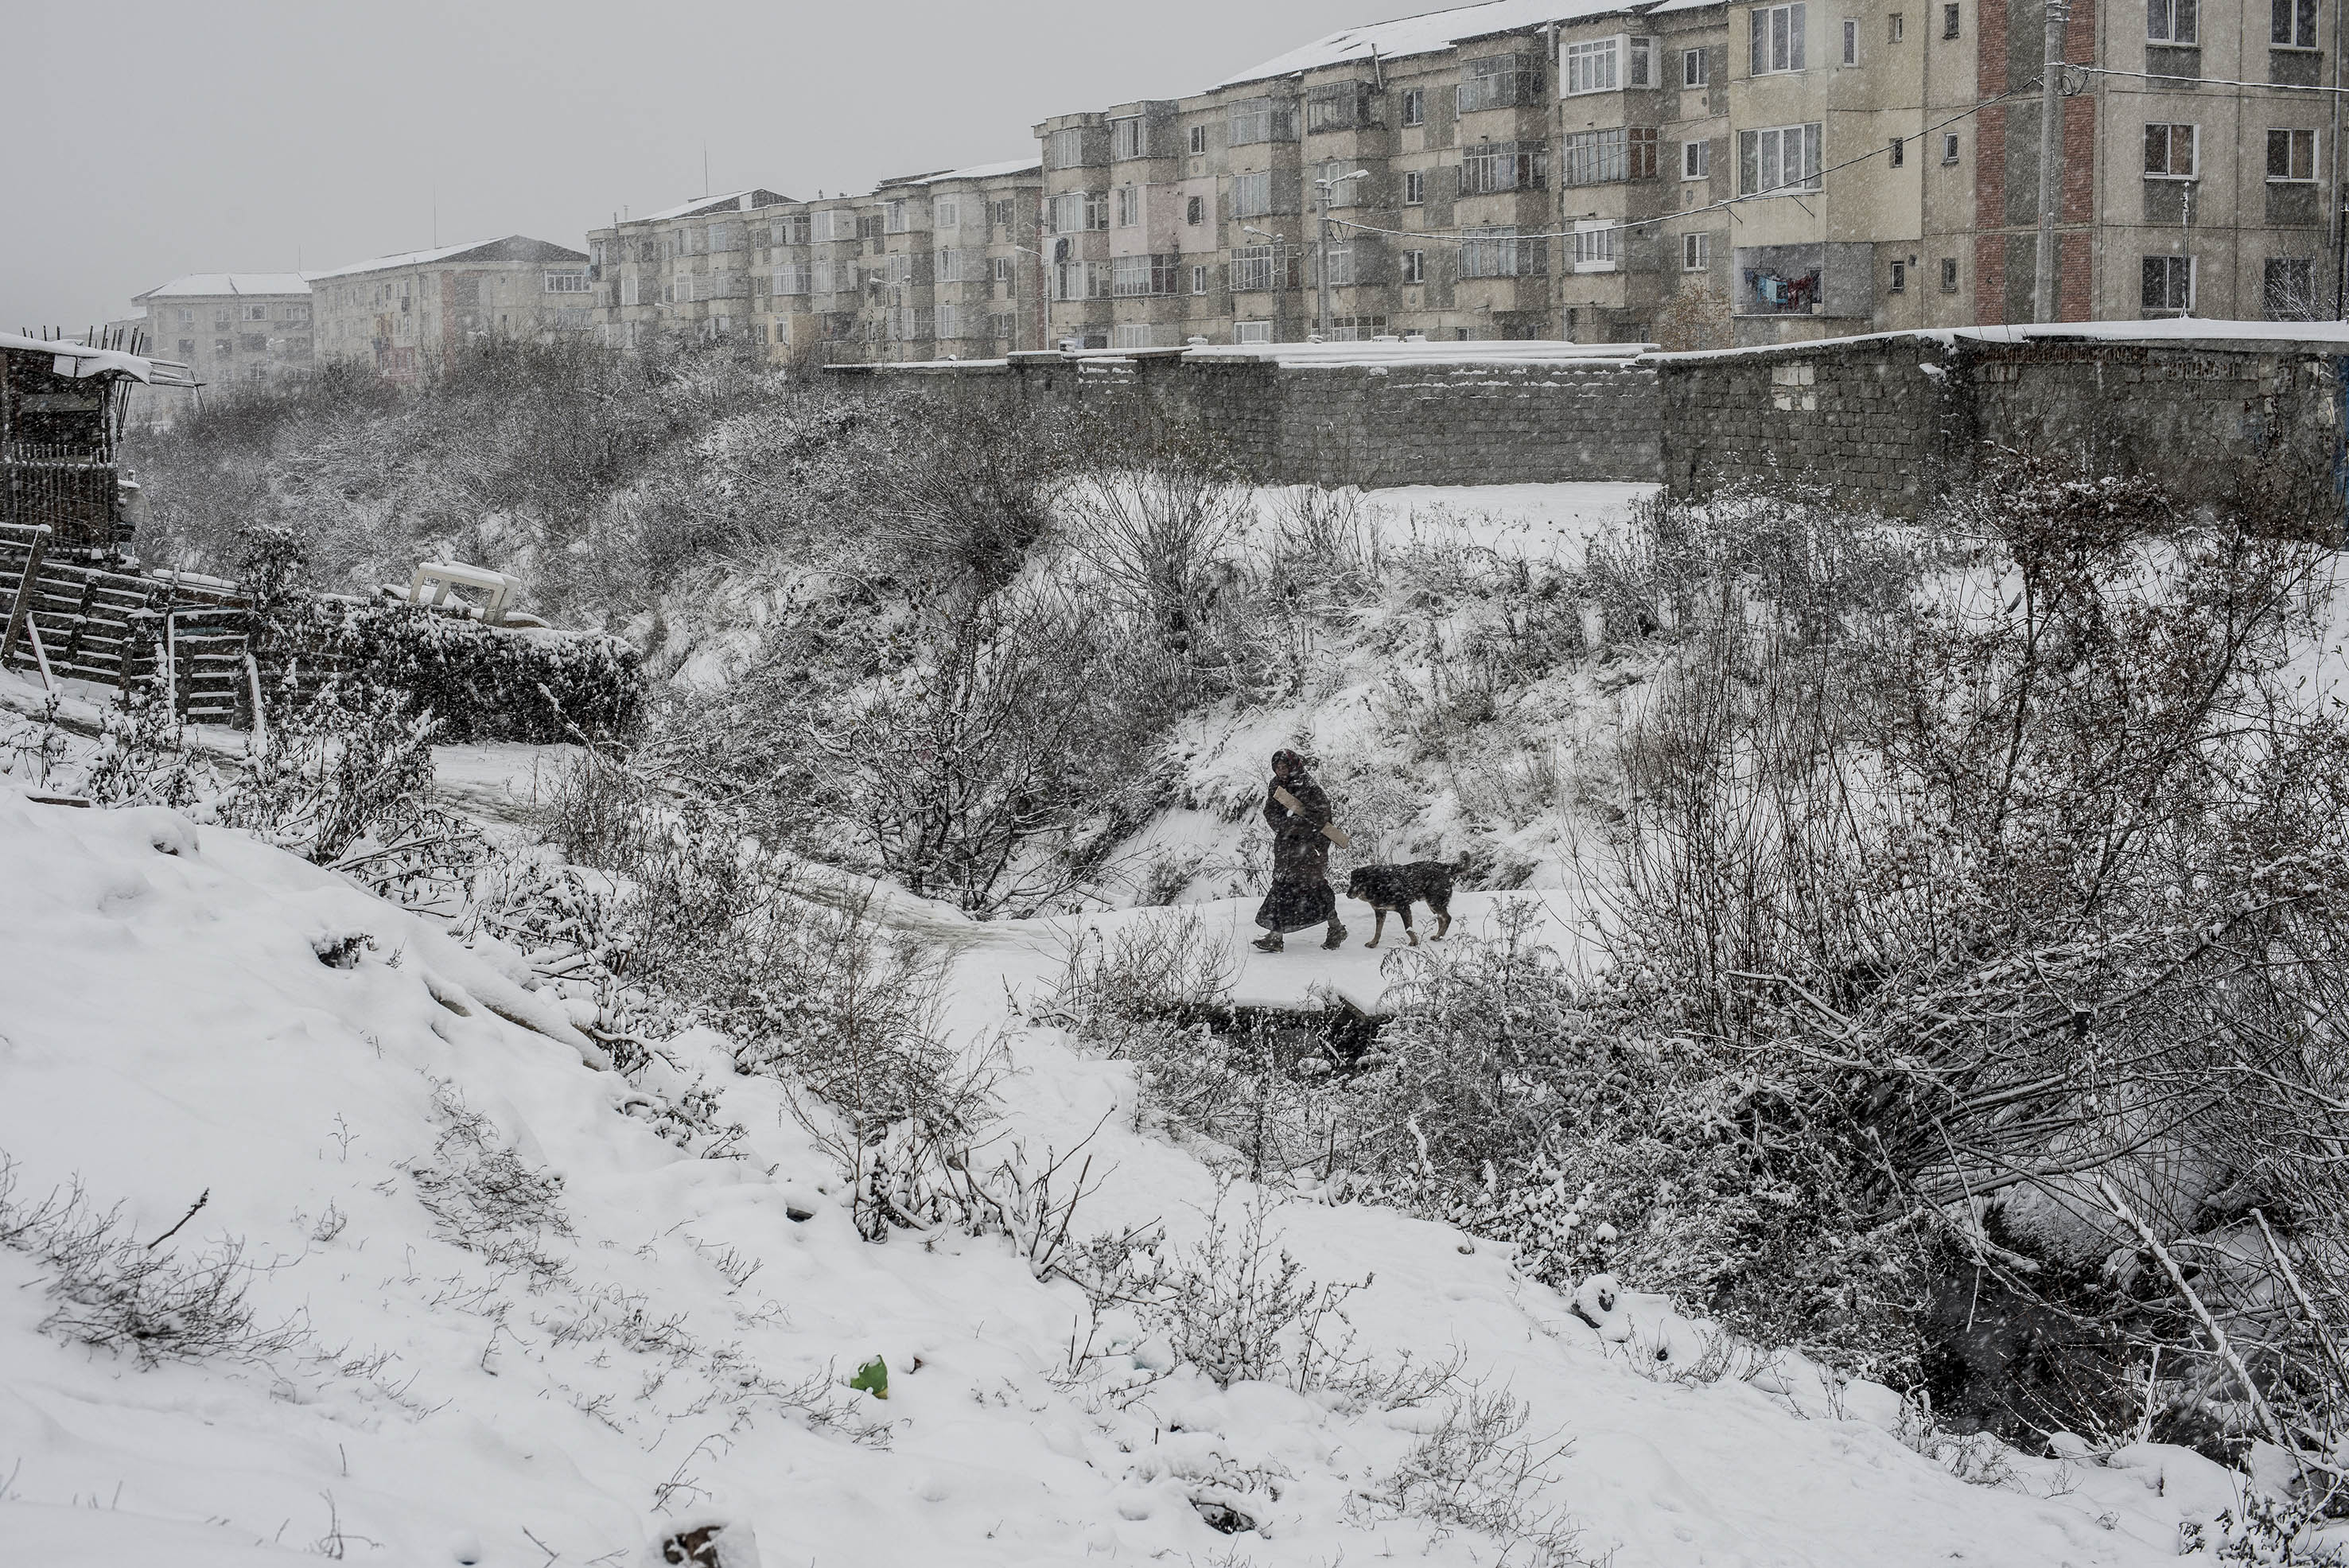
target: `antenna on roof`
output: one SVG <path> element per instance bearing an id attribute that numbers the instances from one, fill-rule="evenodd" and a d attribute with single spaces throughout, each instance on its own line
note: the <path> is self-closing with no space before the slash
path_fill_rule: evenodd
<path id="1" fill-rule="evenodd" d="M 711 187 L 709 179 L 708 148 L 706 140 L 702 151 L 702 160 L 704 167 L 704 187 L 703 196 L 706 200 L 710 193 Z"/>

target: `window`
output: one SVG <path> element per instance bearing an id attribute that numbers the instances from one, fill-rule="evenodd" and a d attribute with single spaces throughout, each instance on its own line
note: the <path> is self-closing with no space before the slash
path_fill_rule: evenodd
<path id="1" fill-rule="evenodd" d="M 242 334 L 239 338 L 239 346 L 245 352 L 257 353 L 265 352 L 268 347 L 266 336 L 263 334 Z"/>
<path id="2" fill-rule="evenodd" d="M 1709 178 L 1710 165 L 1710 140 L 1692 140 L 1682 144 L 1682 178 L 1685 180 L 1697 180 Z"/>
<path id="3" fill-rule="evenodd" d="M 1805 69 L 1805 32 L 1806 5 L 1795 4 L 1772 6 L 1756 6 L 1751 13 L 1751 75 L 1760 75 Z"/>
<path id="4" fill-rule="evenodd" d="M 232 355 L 233 347 L 233 339 L 223 337 L 215 339 L 213 351 L 216 357 L 228 357 Z"/>
<path id="5" fill-rule="evenodd" d="M 1346 81 L 1314 87 L 1308 93 L 1306 130 L 1309 133 L 1342 130 L 1376 122 L 1371 108 L 1371 83 Z"/>
<path id="6" fill-rule="evenodd" d="M 1111 294 L 1117 297 L 1132 297 L 1174 294 L 1176 288 L 1179 258 L 1173 254 L 1121 256 L 1112 259 L 1111 265 Z"/>
<path id="7" fill-rule="evenodd" d="M 1457 191 L 1463 195 L 1495 193 L 1515 190 L 1547 188 L 1547 148 L 1544 142 L 1480 142 L 1464 151 Z"/>
<path id="8" fill-rule="evenodd" d="M 938 339 L 959 339 L 962 336 L 960 316 L 960 308 L 957 304 L 946 303 L 936 306 L 934 334 Z"/>
<path id="9" fill-rule="evenodd" d="M 849 208 L 822 210 L 812 214 L 813 239 L 817 243 L 828 243 L 858 238 L 855 214 Z"/>
<path id="10" fill-rule="evenodd" d="M 978 281 L 981 273 L 982 253 L 969 249 L 943 249 L 935 253 L 934 270 L 935 281 L 939 284 L 958 284 Z"/>
<path id="11" fill-rule="evenodd" d="M 2271 42 L 2274 47 L 2313 48 L 2317 47 L 2317 0 L 2271 0 Z"/>
<path id="12" fill-rule="evenodd" d="M 1956 4 L 1947 4 L 1942 6 L 1942 29 L 1941 37 L 1945 40 L 1955 40 L 1961 36 L 1961 6 Z"/>
<path id="13" fill-rule="evenodd" d="M 1693 48 L 1683 51 L 1682 72 L 1682 84 L 1684 88 L 1697 88 L 1706 86 L 1709 78 L 1708 54 L 1704 48 Z"/>
<path id="14" fill-rule="evenodd" d="M 1461 276 L 1464 279 L 1487 278 L 1547 275 L 1547 246 L 1539 238 L 1519 238 L 1515 227 L 1486 227 L 1465 230 L 1460 249 Z"/>
<path id="15" fill-rule="evenodd" d="M 1233 146 L 1278 141 L 1292 141 L 1298 139 L 1295 100 L 1262 98 L 1234 102 L 1228 109 L 1228 142 Z"/>
<path id="16" fill-rule="evenodd" d="M 2145 136 L 2145 174 L 2149 178 L 2193 179 L 2198 174 L 2199 127 L 2193 125 L 2155 123 L 2147 125 Z"/>
<path id="17" fill-rule="evenodd" d="M 1568 45 L 1563 57 L 1564 83 L 1563 91 L 1568 96 L 1616 89 L 1618 86 L 1618 39 L 1611 37 L 1589 42 Z"/>
<path id="18" fill-rule="evenodd" d="M 1777 190 L 1816 190 L 1820 182 L 1820 123 L 1815 122 L 1804 125 L 1740 132 L 1740 194 L 1754 194 Z"/>
<path id="19" fill-rule="evenodd" d="M 1702 271 L 1710 265 L 1710 235 L 1701 233 L 1693 233 L 1683 235 L 1683 268 L 1687 271 Z"/>
<path id="20" fill-rule="evenodd" d="M 1941 162 L 1945 165 L 1954 165 L 1960 162 L 1960 138 L 1957 132 L 1950 131 L 1943 133 Z"/>
<path id="21" fill-rule="evenodd" d="M 192 309 L 183 308 L 178 311 L 179 325 L 183 327 L 192 327 L 194 323 L 194 313 Z"/>
<path id="22" fill-rule="evenodd" d="M 740 226 L 722 223 L 713 223 L 708 230 L 708 249 L 714 254 L 735 248 Z"/>
<path id="23" fill-rule="evenodd" d="M 1540 87 L 1540 69 L 1534 56 L 1513 54 L 1467 60 L 1462 67 L 1463 78 L 1455 89 L 1457 111 L 1465 113 L 1532 102 Z"/>
<path id="24" fill-rule="evenodd" d="M 2315 179 L 2316 132 L 2313 130 L 2287 130 L 2271 129 L 2267 133 L 2267 180 L 2271 182 L 2302 182 Z"/>
<path id="25" fill-rule="evenodd" d="M 809 264 L 802 263 L 778 267 L 773 271 L 771 280 L 771 293 L 777 296 L 805 296 L 811 292 L 812 269 Z"/>
<path id="26" fill-rule="evenodd" d="M 1268 171 L 1237 174 L 1232 177 L 1232 210 L 1234 217 L 1242 219 L 1267 215 L 1272 212 L 1272 176 Z"/>
<path id="27" fill-rule="evenodd" d="M 900 197 L 885 202 L 885 229 L 888 234 L 901 234 L 908 232 L 912 216 L 911 202 Z"/>
<path id="28" fill-rule="evenodd" d="M 1409 285 L 1423 284 L 1425 280 L 1425 262 L 1426 253 L 1423 250 L 1410 250 L 1401 253 L 1401 282 Z"/>
<path id="29" fill-rule="evenodd" d="M 1423 204 L 1425 197 L 1425 173 L 1422 171 L 1406 171 L 1403 175 L 1403 202 L 1407 205 Z"/>
<path id="30" fill-rule="evenodd" d="M 781 245 L 803 245 L 810 243 L 811 235 L 809 215 L 803 213 L 784 216 L 774 221 L 771 226 L 771 244 Z"/>
<path id="31" fill-rule="evenodd" d="M 1327 280 L 1332 287 L 1350 286 L 1356 282 L 1353 247 L 1350 244 L 1332 244 L 1326 247 Z"/>
<path id="32" fill-rule="evenodd" d="M 2141 275 L 2141 304 L 2143 310 L 2158 312 L 2189 312 L 2193 304 L 2194 258 L 2174 255 L 2144 256 Z"/>
<path id="33" fill-rule="evenodd" d="M 2178 45 L 2193 45 L 2198 41 L 2197 21 L 2198 0 L 2148 0 L 2147 37 L 2150 41 Z"/>
<path id="34" fill-rule="evenodd" d="M 1371 315 L 1336 316 L 1330 322 L 1330 340 L 1337 342 L 1364 341 L 1386 331 L 1388 325 L 1386 317 Z"/>
<path id="35" fill-rule="evenodd" d="M 574 271 L 549 272 L 543 275 L 543 293 L 585 293 L 590 291 L 591 283 L 585 270 Z"/>
<path id="36" fill-rule="evenodd" d="M 1894 13 L 1888 16 L 1888 43 L 1899 43 L 1905 36 L 1904 17 L 1901 14 Z"/>
<path id="37" fill-rule="evenodd" d="M 1657 176 L 1659 133 L 1655 128 L 1635 128 L 1629 130 L 1629 156 L 1628 177 L 1633 179 L 1649 179 Z"/>
<path id="38" fill-rule="evenodd" d="M 1326 160 L 1319 164 L 1314 174 L 1316 186 L 1326 181 L 1329 186 L 1330 206 L 1345 207 L 1356 204 L 1362 182 L 1346 178 L 1351 160 Z"/>
<path id="39" fill-rule="evenodd" d="M 1959 275 L 1958 261 L 1954 258 L 1942 258 L 1940 262 L 1940 288 L 1942 293 L 1957 293 L 1959 286 Z"/>
<path id="40" fill-rule="evenodd" d="M 933 228 L 947 230 L 958 228 L 960 223 L 958 200 L 954 197 L 938 197 L 933 203 Z"/>
<path id="41" fill-rule="evenodd" d="M 1628 40 L 1627 86 L 1635 88 L 1650 88 L 1657 86 L 1654 66 L 1655 40 L 1645 37 L 1632 37 Z"/>
<path id="42" fill-rule="evenodd" d="M 1188 128 L 1187 143 L 1189 153 L 1195 156 L 1203 155 L 1207 151 L 1207 127 L 1204 124 L 1195 124 Z"/>
<path id="43" fill-rule="evenodd" d="M 1128 185 L 1118 188 L 1115 192 L 1115 213 L 1113 226 L 1122 228 L 1137 226 L 1141 221 L 1141 195 L 1138 186 Z"/>
<path id="44" fill-rule="evenodd" d="M 1206 201 L 1204 197 L 1195 195 L 1187 198 L 1185 203 L 1185 222 L 1187 226 L 1202 226 L 1206 219 Z"/>
<path id="45" fill-rule="evenodd" d="M 264 305 L 249 305 L 242 306 L 242 319 L 249 321 L 264 321 L 267 317 L 267 307 Z"/>
<path id="46" fill-rule="evenodd" d="M 1268 344 L 1272 342 L 1273 323 L 1267 321 L 1242 321 L 1235 323 L 1234 340 L 1235 344 Z"/>
<path id="47" fill-rule="evenodd" d="M 1112 328 L 1109 347 L 1119 349 L 1144 349 L 1161 346 L 1157 340 L 1157 329 L 1154 325 L 1147 323 L 1115 324 Z"/>
<path id="48" fill-rule="evenodd" d="M 1017 317 L 1012 313 L 994 313 L 988 316 L 988 337 L 999 342 L 1010 342 L 1016 335 Z"/>
<path id="49" fill-rule="evenodd" d="M 1261 292 L 1275 289 L 1279 270 L 1278 248 L 1269 244 L 1236 248 L 1232 253 L 1232 286 L 1235 292 Z"/>
<path id="50" fill-rule="evenodd" d="M 1015 221 L 1014 202 L 1009 199 L 989 201 L 987 204 L 989 216 L 990 226 L 1001 226 L 1008 229 L 1013 226 Z"/>
<path id="51" fill-rule="evenodd" d="M 1890 167 L 1899 168 L 1905 165 L 1905 138 L 1894 137 L 1889 140 L 1889 162 Z"/>
<path id="52" fill-rule="evenodd" d="M 2328 313 L 2315 294 L 2314 262 L 2305 258 L 2271 257 L 2264 262 L 2263 296 L 2264 315 L 2271 320 L 2313 320 Z"/>
<path id="53" fill-rule="evenodd" d="M 1626 132 L 1621 127 L 1600 130 L 1586 130 L 1568 134 L 1563 140 L 1561 175 L 1563 184 L 1571 187 L 1619 181 L 1626 178 Z"/>
<path id="54" fill-rule="evenodd" d="M 177 351 L 182 362 L 191 361 L 195 354 L 196 340 L 191 338 L 179 339 Z"/>
<path id="55" fill-rule="evenodd" d="M 1048 154 L 1050 166 L 1057 171 L 1082 167 L 1084 161 L 1083 127 L 1068 127 L 1052 131 L 1048 138 Z"/>
<path id="56" fill-rule="evenodd" d="M 1118 160 L 1136 159 L 1143 156 L 1143 120 L 1138 116 L 1112 119 L 1110 123 L 1112 137 L 1112 157 Z"/>
<path id="57" fill-rule="evenodd" d="M 1890 263 L 1888 287 L 1889 293 L 1904 293 L 1906 289 L 1907 271 L 1907 262 L 1896 260 Z"/>
<path id="58" fill-rule="evenodd" d="M 1605 220 L 1588 223 L 1578 223 L 1572 236 L 1572 263 L 1575 273 L 1609 272 L 1616 271 L 1618 229 Z"/>
<path id="59" fill-rule="evenodd" d="M 1402 98 L 1402 124 L 1405 126 L 1418 126 L 1425 124 L 1425 92 L 1420 88 L 1404 89 Z"/>
<path id="60" fill-rule="evenodd" d="M 1858 42 L 1859 22 L 1854 18 L 1845 18 L 1842 23 L 1842 38 L 1841 65 L 1845 67 L 1856 67 L 1858 63 Z"/>
<path id="61" fill-rule="evenodd" d="M 1195 296 L 1204 296 L 1209 293 L 1210 266 L 1203 264 L 1194 264 L 1190 269 L 1190 293 Z"/>
<path id="62" fill-rule="evenodd" d="M 990 259 L 990 277 L 993 284 L 1007 292 L 1013 280 L 1013 258 L 1007 256 L 997 256 Z"/>

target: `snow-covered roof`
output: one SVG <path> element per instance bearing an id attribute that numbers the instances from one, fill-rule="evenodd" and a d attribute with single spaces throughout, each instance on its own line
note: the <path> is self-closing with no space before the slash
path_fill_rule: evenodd
<path id="1" fill-rule="evenodd" d="M 1489 0 L 1486 4 L 1460 7 L 1341 30 L 1219 81 L 1217 88 L 1295 74 L 1350 60 L 1368 60 L 1373 53 L 1386 60 L 1442 51 L 1469 38 L 1640 7 L 1622 0 Z"/>
<path id="2" fill-rule="evenodd" d="M 306 277 L 314 282 L 452 260 L 547 262 L 586 262 L 586 254 L 554 244 L 517 234 L 502 238 L 382 256 L 336 268 L 307 273 Z"/>
<path id="3" fill-rule="evenodd" d="M 992 179 L 1030 172 L 1040 172 L 1041 163 L 1039 158 L 1030 158 L 966 167 L 907 180 L 905 183 L 931 184 L 947 182 Z"/>
<path id="4" fill-rule="evenodd" d="M 762 188 L 751 188 L 721 195 L 702 197 L 630 220 L 634 222 L 654 222 L 732 211 L 750 211 L 766 206 L 790 203 L 793 199 Z"/>
<path id="5" fill-rule="evenodd" d="M 311 290 L 304 274 L 286 272 L 283 273 L 226 273 L 185 275 L 133 297 L 134 303 L 150 299 L 233 296 L 307 296 Z"/>
<path id="6" fill-rule="evenodd" d="M 121 374 L 150 385 L 191 387 L 198 384 L 189 367 L 176 362 L 153 359 L 117 350 L 97 348 L 79 343 L 36 338 L 0 331 L 0 352 L 30 352 L 71 361 L 70 374 L 77 379 L 109 374 Z"/>

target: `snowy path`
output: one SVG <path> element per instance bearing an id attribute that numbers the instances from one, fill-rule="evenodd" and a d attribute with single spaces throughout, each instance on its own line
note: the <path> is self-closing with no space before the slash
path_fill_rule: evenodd
<path id="1" fill-rule="evenodd" d="M 0 1147 L 16 1163 L 19 1205 L 77 1179 L 143 1244 L 210 1197 L 166 1256 L 242 1242 L 263 1323 L 294 1315 L 314 1336 L 303 1350 L 153 1367 L 37 1332 L 54 1304 L 25 1254 L 0 1249 L 0 1564 L 260 1566 L 325 1551 L 358 1563 L 511 1565 L 639 1562 L 657 1496 L 755 1521 L 768 1567 L 1218 1561 L 1310 1567 L 1391 1555 L 1441 1564 L 1494 1563 L 1493 1542 L 1393 1517 L 1374 1500 L 1426 1417 L 1345 1412 L 1265 1384 L 1218 1391 L 1185 1371 L 1126 1411 L 1061 1375 L 1078 1296 L 1034 1282 L 999 1241 L 859 1241 L 829 1173 L 767 1079 L 734 1075 L 707 1036 L 673 1044 L 746 1130 L 747 1160 L 691 1159 L 620 1109 L 643 1094 L 587 1066 L 561 1016 L 423 924 L 291 857 L 159 811 L 78 812 L 0 794 Z M 1381 1210 L 1292 1205 L 1278 1215 L 1288 1246 L 1320 1279 L 1377 1278 L 1350 1307 L 1364 1351 L 1458 1355 L 1574 1445 L 1549 1501 L 1575 1515 L 1588 1555 L 1648 1565 L 2130 1564 L 2166 1559 L 2178 1518 L 2224 1504 L 2214 1468 L 2173 1449 L 2076 1471 L 2018 1458 L 2010 1487 L 1963 1486 L 1874 1427 L 1747 1383 L 1687 1387 L 1655 1379 L 1488 1248 Z M 1130 1075 L 1031 1032 L 1014 1037 L 1008 1129 L 1033 1147 L 1067 1147 L 1101 1124 L 1087 1230 L 1164 1219 L 1177 1241 L 1198 1233 L 1214 1179 L 1191 1155 L 1132 1130 Z M 1065 929 L 901 909 L 963 947 L 952 1023 L 967 1034 L 992 1028 L 1058 969 Z M 895 1372 L 888 1404 L 833 1393 L 893 1437 L 885 1451 L 812 1428 L 746 1377 L 837 1379 L 877 1352 Z M 1248 955 L 1247 998 L 1299 1001 L 1316 979 L 1370 993 L 1376 953 Z M 448 1198 L 538 1168 L 563 1179 L 542 1225 L 502 1229 Z M 1241 1488 L 1262 1529 L 1220 1536 L 1191 1503 L 1218 1487 Z M 1643 1299 L 1634 1319 L 1686 1350 L 1692 1331 Z M 319 949 L 364 935 L 354 968 L 330 967 Z M 1206 909 L 1242 935 L 1247 902 Z M 469 1136 L 451 1096 L 492 1125 Z"/>

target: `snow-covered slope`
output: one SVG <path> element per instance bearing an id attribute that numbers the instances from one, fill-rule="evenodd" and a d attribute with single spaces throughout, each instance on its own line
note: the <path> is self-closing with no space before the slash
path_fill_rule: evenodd
<path id="1" fill-rule="evenodd" d="M 1461 1564 L 1501 1561 L 1499 1541 L 1397 1511 L 1392 1478 L 1436 1417 L 1247 1383 L 1221 1392 L 1185 1367 L 1123 1403 L 1121 1369 L 1165 1360 L 1153 1345 L 1070 1375 L 1077 1290 L 1038 1283 L 1000 1241 L 857 1239 L 831 1176 L 767 1079 L 729 1075 L 710 1037 L 673 1041 L 678 1080 L 706 1071 L 746 1158 L 698 1158 L 655 1136 L 636 1086 L 597 1066 L 556 1005 L 419 920 L 285 855 L 151 808 L 102 813 L 35 804 L 0 786 L 0 1148 L 15 1162 L 14 1214 L 77 1182 L 143 1254 L 192 1265 L 241 1247 L 257 1332 L 287 1325 L 275 1345 L 174 1359 L 196 1316 L 151 1326 L 160 1364 L 64 1338 L 52 1318 L 108 1319 L 61 1299 L 28 1231 L 0 1251 L 0 1563 L 261 1565 L 310 1552 L 393 1563 L 635 1563 L 665 1518 L 699 1509 L 754 1525 L 767 1564 L 1019 1563 L 1137 1560 L 1316 1564 L 1396 1556 Z M 1445 1356 L 1572 1445 L 1532 1502 L 1571 1514 L 1588 1558 L 1640 1564 L 2134 1563 L 2168 1556 L 2177 1521 L 2226 1504 L 2222 1473 L 2180 1450 L 2136 1449 L 2110 1467 L 2004 1458 L 2005 1485 L 1965 1485 L 1895 1438 L 1882 1390 L 1854 1388 L 1837 1411 L 1804 1367 L 1704 1382 L 1696 1329 L 1639 1300 L 1606 1338 L 1488 1245 L 1380 1210 L 1292 1203 L 1275 1213 L 1288 1247 L 1320 1280 L 1376 1279 L 1348 1306 L 1364 1352 Z M 1129 1074 L 1032 1031 L 1015 1035 L 1007 1127 L 1032 1147 L 1069 1147 L 1099 1123 L 1089 1228 L 1164 1220 L 1177 1239 L 1199 1232 L 1215 1179 L 1195 1158 L 1131 1130 Z M 989 1030 L 1058 963 L 1059 931 L 1001 924 L 963 943 L 956 1026 Z M 1333 961 L 1305 950 L 1242 983 L 1281 991 Z M 880 1354 L 895 1373 L 885 1405 L 845 1387 L 851 1370 Z M 1258 1529 L 1217 1534 L 1201 1503 L 1247 1511 Z M 1677 1348 L 1680 1382 L 1657 1373 L 1657 1345 Z"/>

